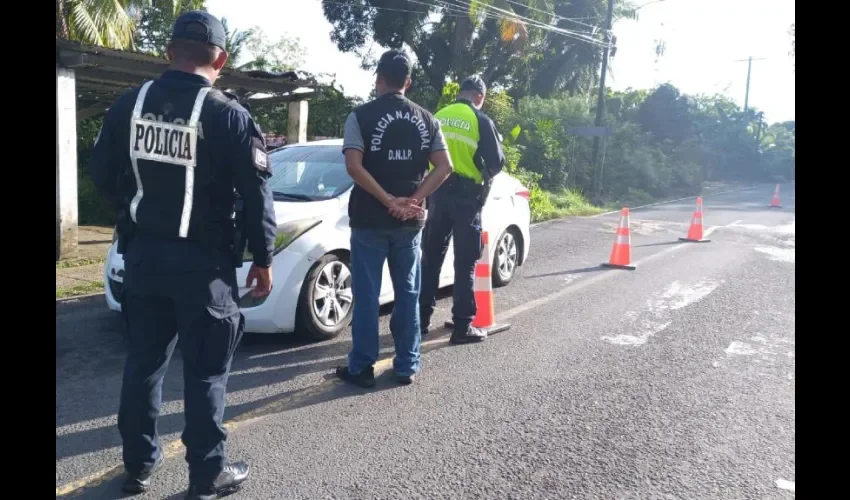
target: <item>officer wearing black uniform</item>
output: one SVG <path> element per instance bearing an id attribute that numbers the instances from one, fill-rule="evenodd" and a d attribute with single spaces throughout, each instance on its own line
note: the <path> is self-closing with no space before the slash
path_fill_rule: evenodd
<path id="1" fill-rule="evenodd" d="M 470 325 L 477 312 L 473 289 L 475 264 L 482 251 L 481 212 L 489 193 L 492 180 L 502 169 L 505 159 L 493 121 L 480 110 L 486 94 L 486 85 L 480 77 L 472 76 L 462 81 L 456 102 L 440 110 L 435 116 L 440 121 L 455 171 L 429 199 L 429 214 L 423 237 L 422 288 L 420 298 L 420 313 L 423 335 L 427 334 L 434 308 L 440 273 L 448 247 L 450 237 L 454 237 L 454 266 L 455 276 L 452 314 L 454 326 L 450 341 L 455 344 L 485 341 L 487 333 Z"/>
<path id="2" fill-rule="evenodd" d="M 244 320 L 239 310 L 235 266 L 240 266 L 245 242 L 236 232 L 234 207 L 238 193 L 248 248 L 254 259 L 246 287 L 255 282 L 254 295 L 268 295 L 272 283 L 270 267 L 276 228 L 265 143 L 259 128 L 235 97 L 212 87 L 227 59 L 224 28 L 219 20 L 202 11 L 184 13 L 176 20 L 168 52 L 172 67 L 159 77 L 123 95 L 108 111 L 92 152 L 90 175 L 101 194 L 113 203 L 119 214 L 118 233 L 126 267 L 121 302 L 128 347 L 118 419 L 127 476 L 122 489 L 131 494 L 148 490 L 151 476 L 164 459 L 156 430 L 156 418 L 160 410 L 162 381 L 179 334 L 184 373 L 185 427 L 182 437 L 189 467 L 189 498 L 213 498 L 245 481 L 250 470 L 244 461 L 226 465 L 225 444 L 227 432 L 222 425 L 226 386 L 232 358 L 243 332 Z"/>

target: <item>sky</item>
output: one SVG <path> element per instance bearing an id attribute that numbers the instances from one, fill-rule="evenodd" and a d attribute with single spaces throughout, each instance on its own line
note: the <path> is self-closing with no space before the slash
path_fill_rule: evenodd
<path id="1" fill-rule="evenodd" d="M 764 112 L 769 123 L 795 119 L 795 76 L 790 52 L 791 40 L 788 30 L 795 21 L 795 0 L 634 0 L 635 5 L 648 4 L 640 9 L 637 21 L 622 19 L 614 22 L 613 29 L 619 49 L 610 64 L 612 69 L 607 85 L 617 90 L 629 88 L 650 88 L 668 81 L 686 94 L 725 94 L 743 107 L 745 97 L 748 57 L 753 56 L 749 104 Z M 367 97 L 374 84 L 374 76 L 360 68 L 358 56 L 339 52 L 329 35 L 333 28 L 322 14 L 321 0 L 207 0 L 207 8 L 214 15 L 227 18 L 229 26 L 241 30 L 257 25 L 273 40 L 283 35 L 299 38 L 308 51 L 302 70 L 314 73 L 335 73 L 346 94 Z M 665 53 L 656 62 L 655 41 L 661 39 L 665 44 Z"/>

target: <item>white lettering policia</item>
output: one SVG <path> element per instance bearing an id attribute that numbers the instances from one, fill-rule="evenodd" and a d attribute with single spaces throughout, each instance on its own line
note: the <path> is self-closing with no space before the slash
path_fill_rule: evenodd
<path id="1" fill-rule="evenodd" d="M 193 127 L 160 121 L 155 121 L 143 119 L 133 120 L 134 132 L 133 155 L 140 159 L 145 159 L 187 166 L 194 165 L 194 155 L 197 139 L 197 129 Z"/>
<path id="2" fill-rule="evenodd" d="M 458 118 L 451 117 L 447 118 L 446 117 L 442 117 L 438 119 L 443 127 L 449 127 L 461 129 L 467 132 L 471 130 L 471 125 L 468 121 Z"/>
<path id="3" fill-rule="evenodd" d="M 370 146 L 371 151 L 376 152 L 381 151 L 383 137 L 388 127 L 396 120 L 402 120 L 415 126 L 419 133 L 421 141 L 420 150 L 427 150 L 430 146 L 431 142 L 431 138 L 428 125 L 424 122 L 416 115 L 399 110 L 394 113 L 388 113 L 379 120 L 371 137 Z M 412 158 L 412 150 L 397 149 L 388 151 L 388 160 L 408 160 Z"/>

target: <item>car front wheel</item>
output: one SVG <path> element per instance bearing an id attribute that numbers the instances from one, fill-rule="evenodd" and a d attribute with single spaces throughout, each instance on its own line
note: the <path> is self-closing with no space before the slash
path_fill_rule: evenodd
<path id="1" fill-rule="evenodd" d="M 335 255 L 329 254 L 319 259 L 311 268 L 304 281 L 299 297 L 299 303 L 297 309 L 298 331 L 312 340 L 327 340 L 337 337 L 350 323 L 352 314 L 353 296 L 351 285 L 351 273 L 347 263 Z"/>

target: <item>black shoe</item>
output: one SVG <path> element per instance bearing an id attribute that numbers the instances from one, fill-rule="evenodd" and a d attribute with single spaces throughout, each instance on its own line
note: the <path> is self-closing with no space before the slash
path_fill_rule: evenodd
<path id="1" fill-rule="evenodd" d="M 164 461 L 164 457 L 160 454 L 159 458 L 154 463 L 152 466 L 143 468 L 140 472 L 133 474 L 128 472 L 127 477 L 122 485 L 122 491 L 129 494 L 140 494 L 146 492 L 150 486 L 150 481 L 151 477 L 160 467 Z"/>
<path id="2" fill-rule="evenodd" d="M 242 461 L 226 465 L 222 471 L 212 484 L 206 485 L 190 484 L 185 500 L 211 500 L 228 495 L 236 491 L 239 487 L 249 476 L 250 468 L 246 462 Z"/>
<path id="3" fill-rule="evenodd" d="M 356 375 L 353 374 L 349 371 L 347 366 L 341 366 L 336 369 L 335 375 L 343 380 L 354 384 L 363 388 L 370 388 L 376 386 L 376 381 L 374 375 L 374 370 L 371 366 L 366 368 L 360 373 Z"/>
<path id="4" fill-rule="evenodd" d="M 487 331 L 474 327 L 470 326 L 464 331 L 459 331 L 455 330 L 452 334 L 450 340 L 451 344 L 461 344 L 476 343 L 484 341 L 487 337 Z"/>
<path id="5" fill-rule="evenodd" d="M 426 316 L 421 316 L 420 319 L 420 328 L 421 336 L 424 337 L 430 333 L 430 318 L 424 317 Z"/>
<path id="6" fill-rule="evenodd" d="M 402 385 L 412 385 L 415 379 L 415 375 L 401 375 L 395 374 L 395 378 L 398 383 Z"/>

